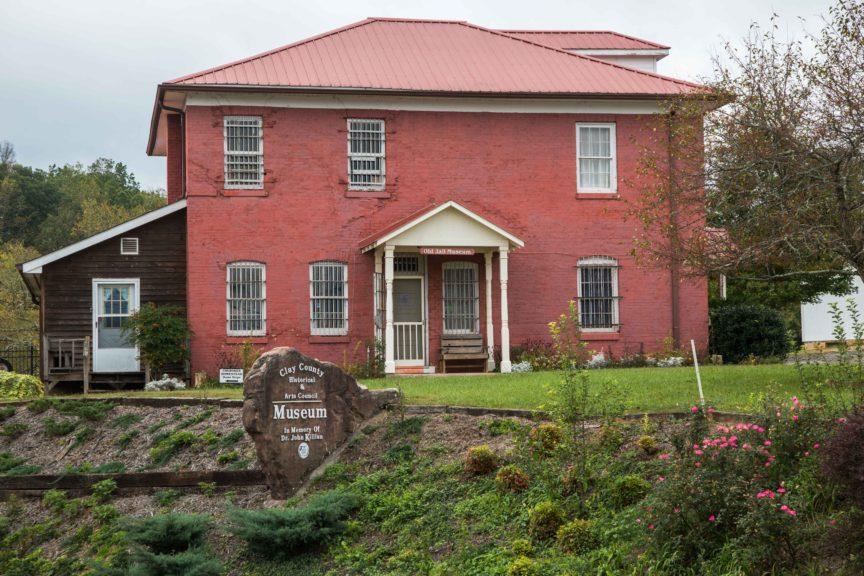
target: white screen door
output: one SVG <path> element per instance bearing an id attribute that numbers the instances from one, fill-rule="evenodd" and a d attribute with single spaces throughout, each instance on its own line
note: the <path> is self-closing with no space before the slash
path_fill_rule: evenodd
<path id="1" fill-rule="evenodd" d="M 394 313 L 395 361 L 401 365 L 425 365 L 425 312 L 423 282 L 422 278 L 395 278 L 393 290 Z"/>
<path id="2" fill-rule="evenodd" d="M 138 351 L 125 335 L 123 329 L 129 316 L 139 308 L 139 279 L 109 280 L 93 280 L 93 314 L 94 318 L 93 339 L 93 372 L 139 372 Z"/>

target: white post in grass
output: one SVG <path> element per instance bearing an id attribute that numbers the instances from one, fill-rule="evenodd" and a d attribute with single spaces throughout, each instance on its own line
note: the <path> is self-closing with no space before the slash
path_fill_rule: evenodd
<path id="1" fill-rule="evenodd" d="M 691 339 L 691 345 L 693 360 L 696 376 L 697 383 L 700 403 L 704 411 L 705 405 L 705 401 L 703 393 L 701 378 L 695 344 L 695 340 Z"/>

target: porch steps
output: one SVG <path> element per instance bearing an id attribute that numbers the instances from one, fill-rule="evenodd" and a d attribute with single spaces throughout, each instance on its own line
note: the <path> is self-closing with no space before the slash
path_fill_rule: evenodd
<path id="1" fill-rule="evenodd" d="M 425 366 L 396 366 L 396 375 L 421 375 L 425 373 Z"/>

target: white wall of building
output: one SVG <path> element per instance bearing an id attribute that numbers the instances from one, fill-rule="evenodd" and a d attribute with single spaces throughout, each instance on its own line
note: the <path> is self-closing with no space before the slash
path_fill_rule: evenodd
<path id="1" fill-rule="evenodd" d="M 825 342 L 834 340 L 833 332 L 834 327 L 829 307 L 830 303 L 837 303 L 843 312 L 845 330 L 848 338 L 852 337 L 851 319 L 846 311 L 846 300 L 851 297 L 856 300 L 859 311 L 864 318 L 864 284 L 857 275 L 854 279 L 854 293 L 844 296 L 822 295 L 816 303 L 801 305 L 802 342 Z"/>

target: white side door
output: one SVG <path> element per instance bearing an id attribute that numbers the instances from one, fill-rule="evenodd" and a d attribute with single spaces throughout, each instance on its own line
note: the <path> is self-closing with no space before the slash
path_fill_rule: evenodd
<path id="1" fill-rule="evenodd" d="M 130 343 L 123 331 L 127 318 L 139 308 L 140 294 L 140 279 L 93 279 L 93 372 L 111 373 L 140 372 L 137 347 Z"/>

